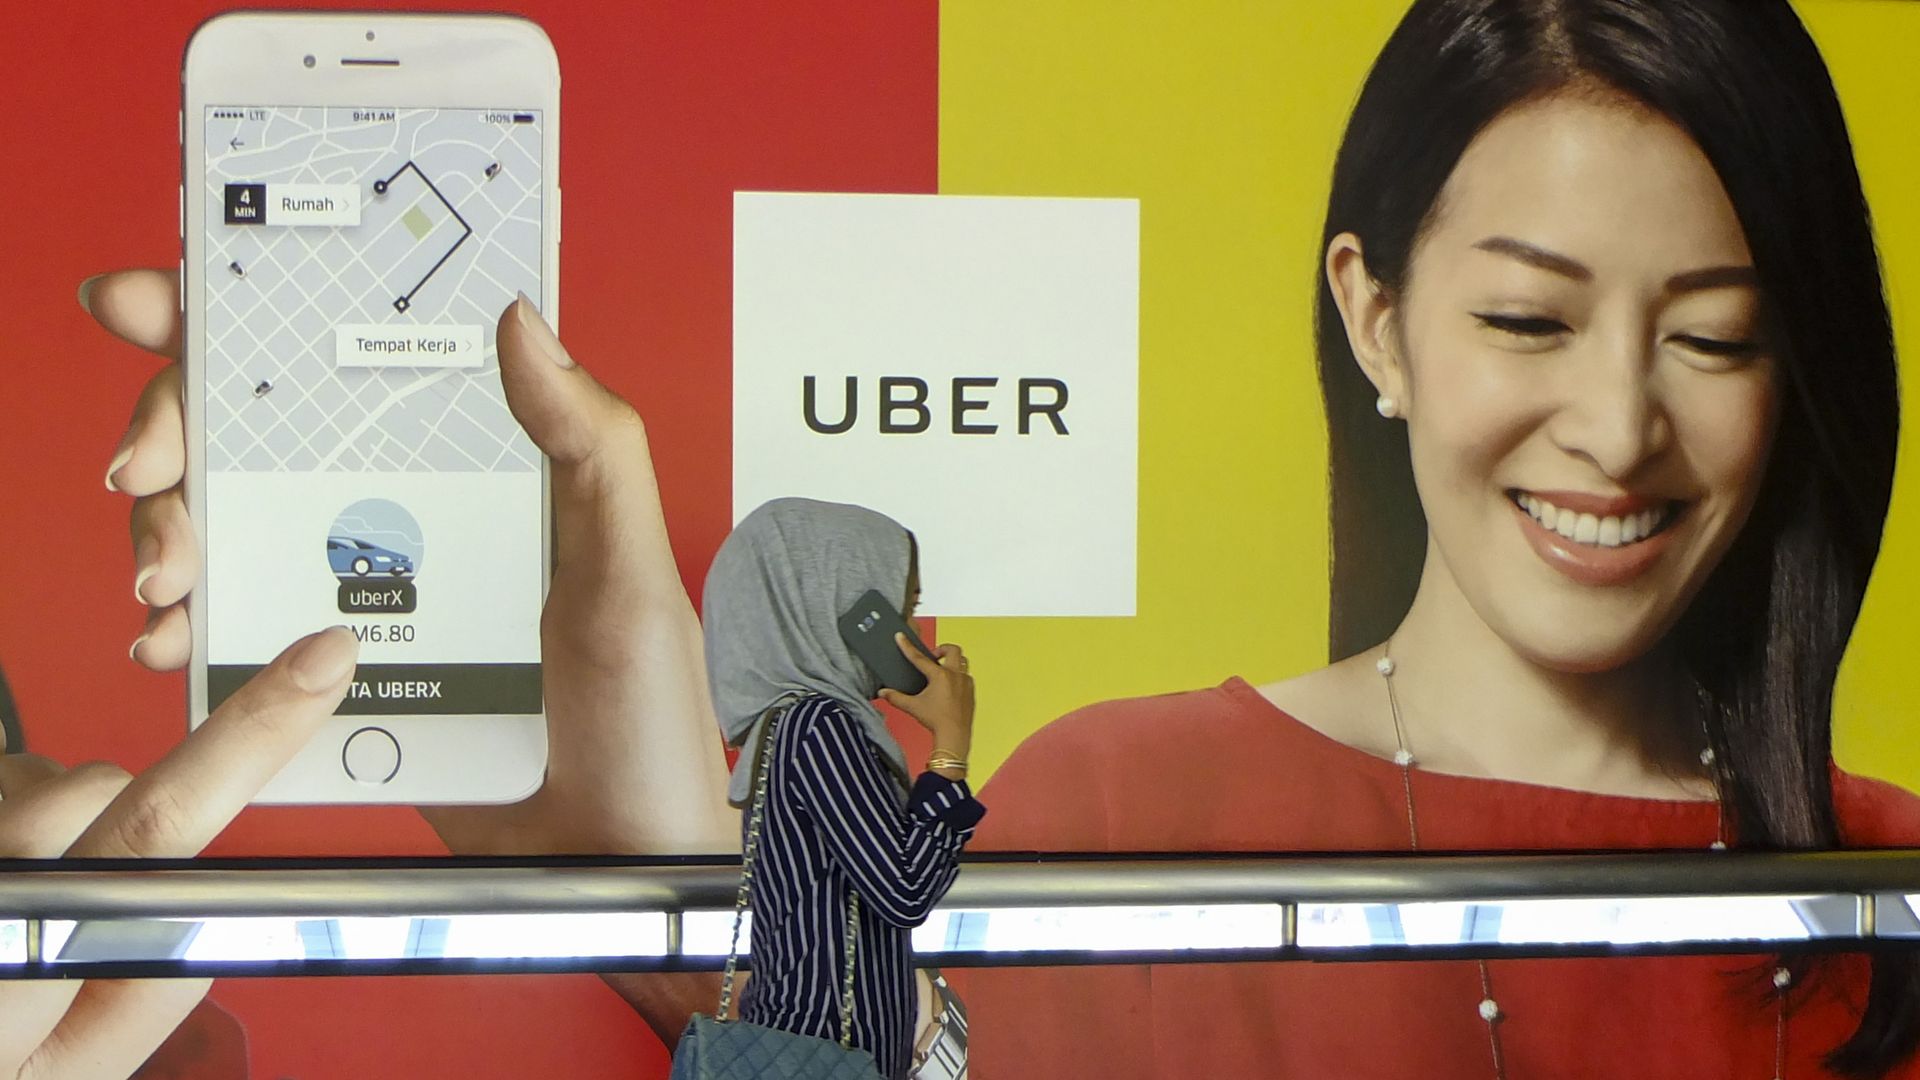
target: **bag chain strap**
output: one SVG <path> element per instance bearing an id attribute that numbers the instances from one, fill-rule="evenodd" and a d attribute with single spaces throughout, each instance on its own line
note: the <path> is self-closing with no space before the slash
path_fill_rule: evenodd
<path id="1" fill-rule="evenodd" d="M 741 882 L 738 890 L 728 957 L 724 969 L 722 989 L 716 1020 L 725 1024 L 729 1019 L 739 953 L 738 945 L 743 916 L 749 905 L 752 870 L 763 815 L 770 765 L 763 757 L 759 762 L 746 842 L 744 850 Z M 841 1048 L 848 1049 L 851 1045 L 853 1024 L 859 896 L 850 887 L 845 939 L 846 967 L 841 1005 Z M 787 711 L 784 707 L 770 716 L 762 747 L 771 747 L 778 721 Z"/>

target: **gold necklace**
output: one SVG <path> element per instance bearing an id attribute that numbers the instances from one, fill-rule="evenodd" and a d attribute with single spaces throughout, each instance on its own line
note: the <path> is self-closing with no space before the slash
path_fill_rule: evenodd
<path id="1" fill-rule="evenodd" d="M 1392 760 L 1401 773 L 1410 848 L 1414 853 L 1421 850 L 1411 774 L 1417 762 L 1411 752 L 1393 678 L 1396 668 L 1388 639 L 1375 666 L 1386 686 L 1396 745 Z M 1476 1010 L 1487 1031 L 1495 1080 L 1508 1080 L 1500 1028 L 1505 1015 L 1494 994 L 1490 961 L 1480 959 L 1475 961 L 1478 970 L 1481 994 Z M 1786 1032 L 1786 1001 L 1793 974 L 1786 966 L 1776 966 L 1772 978 L 1777 1000 L 1773 1080 L 1783 1080 L 1785 1069 Z M 1717 780 L 1715 786 L 1716 825 L 1715 838 L 1709 846 L 1713 850 L 1726 850 L 1724 804 L 1720 799 Z M 1715 759 L 1710 747 L 1700 753 L 1701 764 L 1711 770 Z"/>

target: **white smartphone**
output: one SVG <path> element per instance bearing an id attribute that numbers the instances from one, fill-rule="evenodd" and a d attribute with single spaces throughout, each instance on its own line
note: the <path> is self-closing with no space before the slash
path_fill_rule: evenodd
<path id="1" fill-rule="evenodd" d="M 549 569 L 547 463 L 508 411 L 495 354 L 496 319 L 523 292 L 557 325 L 559 71 L 553 47 L 540 27 L 522 18 L 462 15 L 234 12 L 202 23 L 187 46 L 183 70 L 182 298 L 188 502 L 205 561 L 189 607 L 194 640 L 188 721 L 195 726 L 291 641 L 328 625 L 347 624 L 361 640 L 360 665 L 345 703 L 303 753 L 268 785 L 259 801 L 278 803 L 478 803 L 518 801 L 539 788 L 546 764 L 539 628 Z"/>

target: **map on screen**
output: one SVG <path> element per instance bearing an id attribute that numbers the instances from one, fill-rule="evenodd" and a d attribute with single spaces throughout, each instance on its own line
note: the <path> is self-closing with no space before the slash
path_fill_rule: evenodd
<path id="1" fill-rule="evenodd" d="M 542 710 L 538 621 L 544 594 L 545 506 L 541 455 L 507 408 L 494 342 L 498 319 L 520 293 L 538 301 L 552 292 L 543 276 L 558 245 L 544 233 L 552 174 L 547 169 L 540 109 L 239 105 L 208 106 L 203 117 L 205 178 L 197 193 L 201 247 L 186 351 L 203 416 L 204 483 L 198 509 L 205 531 L 204 615 L 209 709 L 242 685 L 286 643 L 325 625 L 346 625 L 361 642 L 359 669 L 340 711 L 360 715 L 533 715 Z"/>
<path id="2" fill-rule="evenodd" d="M 207 121 L 205 317 L 207 469 L 212 472 L 501 472 L 538 470 L 538 453 L 507 411 L 491 339 L 498 316 L 520 291 L 539 296 L 542 225 L 539 116 L 510 110 L 328 107 L 209 107 Z"/>

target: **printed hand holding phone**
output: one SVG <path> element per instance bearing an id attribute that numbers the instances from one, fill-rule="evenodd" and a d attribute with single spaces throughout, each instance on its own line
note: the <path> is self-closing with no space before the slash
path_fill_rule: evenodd
<path id="1" fill-rule="evenodd" d="M 197 724 L 266 660 L 262 646 L 318 625 L 348 625 L 364 651 L 339 715 L 262 795 L 267 802 L 506 803 L 533 793 L 547 768 L 539 625 L 549 566 L 547 465 L 507 402 L 491 317 L 523 294 L 552 312 L 558 249 L 558 65 L 545 33 L 526 19 L 486 16 L 241 12 L 207 21 L 188 44 L 184 72 L 183 297 L 187 506 L 205 558 L 191 594 L 190 724 Z"/>
<path id="2" fill-rule="evenodd" d="M 516 303 L 497 326 L 508 401 L 532 438 L 551 461 L 555 509 L 553 582 L 542 623 L 550 760 L 545 782 L 533 798 L 503 806 L 434 807 L 422 811 L 451 849 L 459 854 L 670 853 L 727 851 L 739 838 L 738 815 L 726 802 L 727 774 L 707 691 L 699 626 L 669 546 L 643 424 L 633 410 L 576 363 L 528 304 Z M 108 487 L 135 496 L 131 523 L 142 602 L 149 606 L 148 623 L 131 650 L 134 660 L 158 672 L 183 668 L 193 649 L 184 599 L 201 564 L 180 488 L 183 464 L 179 365 L 171 362 L 150 379 L 108 470 Z M 88 279 L 81 300 L 108 331 L 134 344 L 170 357 L 179 340 L 175 277 L 170 273 L 134 269 Z M 677 1032 L 687 1013 L 661 1023 Z"/>

